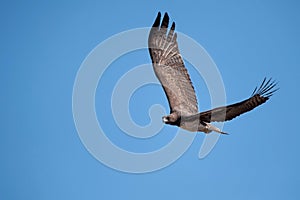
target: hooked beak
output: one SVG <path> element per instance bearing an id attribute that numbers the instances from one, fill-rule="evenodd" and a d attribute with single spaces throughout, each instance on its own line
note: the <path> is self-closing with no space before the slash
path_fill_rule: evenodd
<path id="1" fill-rule="evenodd" d="M 169 121 L 167 119 L 164 115 L 164 117 L 162 117 L 162 121 L 165 123 Z"/>

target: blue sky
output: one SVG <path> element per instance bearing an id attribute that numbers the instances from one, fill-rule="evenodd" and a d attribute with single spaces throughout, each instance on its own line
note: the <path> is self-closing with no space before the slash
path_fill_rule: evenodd
<path id="1" fill-rule="evenodd" d="M 97 1 L 51 1 L 1 2 L 0 10 L 1 32 L 0 82 L 2 94 L 1 102 L 0 181 L 0 199 L 122 199 L 221 199 L 300 199 L 299 189 L 300 179 L 298 113 L 299 87 L 300 4 L 296 1 L 197 1 L 186 1 L 168 1 L 111 1 L 104 3 Z M 198 159 L 199 148 L 204 138 L 204 134 L 198 134 L 190 148 L 181 158 L 171 165 L 161 170 L 145 174 L 132 174 L 116 171 L 104 165 L 97 160 L 86 150 L 79 137 L 74 123 L 72 111 L 72 95 L 75 78 L 81 64 L 86 57 L 97 45 L 111 36 L 120 32 L 135 28 L 150 26 L 155 18 L 158 11 L 168 12 L 172 20 L 176 21 L 177 30 L 190 36 L 204 47 L 218 67 L 224 82 L 228 104 L 248 97 L 256 85 L 266 76 L 278 79 L 280 89 L 269 102 L 253 111 L 225 124 L 224 130 L 231 135 L 221 137 L 212 152 L 202 160 Z M 111 91 L 119 77 L 137 65 L 150 63 L 149 53 L 145 50 L 124 55 L 113 63 L 102 80 L 105 86 L 102 91 L 97 90 L 96 99 L 97 115 L 104 128 L 114 134 L 108 136 L 113 142 L 128 150 L 139 152 L 157 149 L 173 138 L 177 128 L 173 127 L 165 127 L 162 133 L 153 138 L 140 140 L 125 136 L 114 122 L 109 109 Z M 168 105 L 160 86 L 146 86 L 134 93 L 129 108 L 133 119 L 140 125 L 149 124 L 148 109 L 153 104 L 158 103 L 165 107 L 168 113 Z M 195 87 L 201 111 L 209 108 L 210 104 L 207 89 L 201 77 L 193 69 L 188 68 Z"/>

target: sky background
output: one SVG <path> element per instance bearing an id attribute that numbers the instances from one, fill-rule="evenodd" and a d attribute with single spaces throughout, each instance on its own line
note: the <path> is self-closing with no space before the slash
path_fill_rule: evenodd
<path id="1" fill-rule="evenodd" d="M 67 199 L 236 199 L 299 199 L 300 172 L 299 149 L 300 132 L 298 128 L 299 120 L 299 93 L 300 23 L 299 2 L 290 0 L 286 1 L 189 1 L 112 1 L 104 2 L 96 1 L 1 1 L 0 6 L 1 41 L 0 50 L 1 123 L 0 154 L 0 199 L 30 199 L 34 200 Z M 204 138 L 204 134 L 198 134 L 190 148 L 181 158 L 171 165 L 161 170 L 145 174 L 130 174 L 117 171 L 107 167 L 94 158 L 86 149 L 80 140 L 74 124 L 72 112 L 72 93 L 76 74 L 86 56 L 100 43 L 113 35 L 126 30 L 152 25 L 158 11 L 168 12 L 172 20 L 176 21 L 177 30 L 190 36 L 202 45 L 210 55 L 218 67 L 224 81 L 228 104 L 247 98 L 264 77 L 272 77 L 278 81 L 280 89 L 269 102 L 253 111 L 225 124 L 224 131 L 229 132 L 230 136 L 222 136 L 211 153 L 202 160 L 197 159 L 199 148 Z M 156 137 L 145 140 L 138 140 L 124 135 L 114 122 L 109 109 L 111 91 L 118 78 L 137 65 L 150 63 L 149 53 L 145 50 L 125 55 L 112 64 L 104 77 L 104 95 L 96 94 L 97 115 L 105 130 L 109 130 L 113 134 L 108 136 L 113 142 L 125 149 L 137 152 L 154 150 L 162 146 L 174 137 L 177 127 L 166 126 L 163 132 Z M 161 88 L 157 86 L 145 86 L 134 93 L 129 108 L 133 119 L 140 125 L 149 124 L 148 109 L 152 104 L 158 103 L 165 107 L 168 113 L 168 104 Z M 193 69 L 188 68 L 198 97 L 200 110 L 210 109 L 209 95 L 202 78 Z"/>

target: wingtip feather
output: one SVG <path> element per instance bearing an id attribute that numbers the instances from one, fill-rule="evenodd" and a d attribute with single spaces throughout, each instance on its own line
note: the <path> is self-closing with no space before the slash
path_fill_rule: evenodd
<path id="1" fill-rule="evenodd" d="M 257 95 L 264 96 L 262 97 L 268 98 L 272 96 L 279 88 L 275 88 L 277 85 L 277 83 L 274 79 L 272 82 L 272 78 L 267 79 L 266 77 L 265 77 L 262 82 L 260 86 L 255 88 L 251 96 Z"/>
<path id="2" fill-rule="evenodd" d="M 161 12 L 158 12 L 157 16 L 154 23 L 152 27 L 159 27 L 161 18 Z"/>
<path id="3" fill-rule="evenodd" d="M 166 11 L 165 13 L 162 21 L 161 28 L 168 28 L 169 21 L 169 17 Z"/>

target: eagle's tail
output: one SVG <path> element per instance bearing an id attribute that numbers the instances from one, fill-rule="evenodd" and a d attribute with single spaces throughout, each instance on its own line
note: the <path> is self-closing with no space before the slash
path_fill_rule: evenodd
<path id="1" fill-rule="evenodd" d="M 210 131 L 208 132 L 214 131 L 219 133 L 222 134 L 228 135 L 228 133 L 224 132 L 223 132 L 218 128 L 209 123 L 206 123 L 206 128 Z"/>

